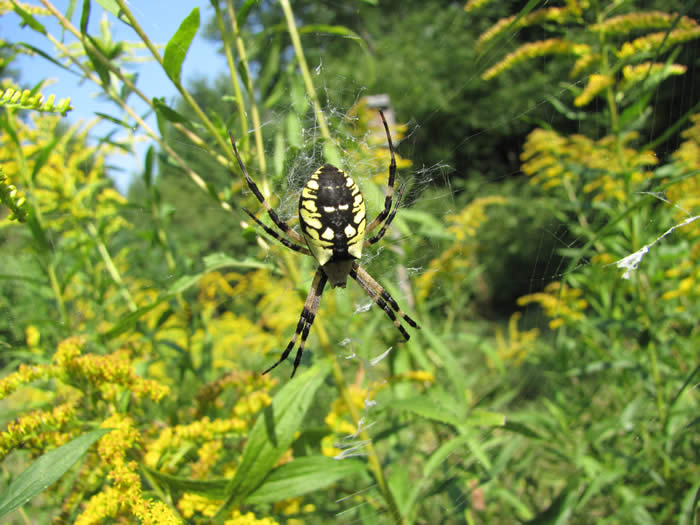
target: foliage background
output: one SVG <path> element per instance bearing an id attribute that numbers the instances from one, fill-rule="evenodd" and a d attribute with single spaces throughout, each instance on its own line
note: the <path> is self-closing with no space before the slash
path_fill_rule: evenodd
<path id="1" fill-rule="evenodd" d="M 412 2 L 219 2 L 191 12 L 167 42 L 151 42 L 148 24 L 121 1 L 54 4 L 0 3 L 3 20 L 21 20 L 44 44 L 2 40 L 0 284 L 0 516 L 10 522 L 279 523 L 291 522 L 442 523 L 696 523 L 698 519 L 698 357 L 700 113 L 697 94 L 700 11 L 684 2 Z M 315 267 L 311 259 L 289 251 L 250 224 L 243 205 L 271 224 L 241 178 L 228 138 L 230 130 L 250 172 L 283 218 L 294 222 L 300 189 L 314 168 L 328 160 L 352 172 L 374 213 L 382 204 L 389 154 L 369 95 L 388 94 L 401 180 L 409 189 L 387 237 L 361 261 L 421 326 L 406 343 L 377 306 L 356 287 L 325 293 L 298 375 L 290 382 L 283 364 L 272 375 L 260 376 L 293 334 Z M 74 122 L 64 116 L 85 101 L 38 98 L 51 84 L 25 85 L 16 56 L 51 62 L 94 84 L 114 106 L 88 122 Z M 195 33 L 217 43 L 230 69 L 207 78 L 181 78 Z M 163 85 L 139 82 L 131 64 L 163 70 L 180 96 L 164 100 Z M 143 164 L 124 195 L 115 190 L 112 176 L 135 159 Z"/>

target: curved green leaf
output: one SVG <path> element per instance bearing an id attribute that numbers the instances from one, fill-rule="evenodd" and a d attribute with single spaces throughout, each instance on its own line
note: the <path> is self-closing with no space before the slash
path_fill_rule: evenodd
<path id="1" fill-rule="evenodd" d="M 251 431 L 236 473 L 227 490 L 229 495 L 227 501 L 219 510 L 215 518 L 221 518 L 232 508 L 241 503 L 258 488 L 276 463 L 293 442 L 317 390 L 330 370 L 329 362 L 323 361 L 315 364 L 312 368 L 286 383 L 278 392 L 271 403 L 258 418 Z"/>
<path id="2" fill-rule="evenodd" d="M 260 486 L 251 493 L 244 501 L 248 504 L 271 503 L 298 497 L 317 490 L 323 489 L 348 476 L 362 472 L 367 468 L 362 461 L 350 459 L 337 460 L 326 456 L 309 456 L 298 458 L 277 468 L 268 475 Z"/>
<path id="3" fill-rule="evenodd" d="M 195 7 L 187 17 L 183 21 L 175 34 L 169 41 L 166 46 L 163 59 L 165 71 L 174 82 L 179 84 L 180 80 L 182 64 L 188 51 L 194 37 L 199 27 L 200 19 L 199 12 L 199 8 Z"/>
<path id="4" fill-rule="evenodd" d="M 42 492 L 60 478 L 73 464 L 77 462 L 93 443 L 102 436 L 112 430 L 100 428 L 86 433 L 64 445 L 44 454 L 35 461 L 8 486 L 0 496 L 0 518 L 21 506 Z"/>

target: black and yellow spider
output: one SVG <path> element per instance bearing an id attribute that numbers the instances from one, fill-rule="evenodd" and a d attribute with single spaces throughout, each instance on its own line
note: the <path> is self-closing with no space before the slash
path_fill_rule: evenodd
<path id="1" fill-rule="evenodd" d="M 366 228 L 365 204 L 362 194 L 352 178 L 341 170 L 330 164 L 324 164 L 310 178 L 302 190 L 299 205 L 299 217 L 303 238 L 277 215 L 248 174 L 237 150 L 233 136 L 230 134 L 231 143 L 242 172 L 250 189 L 263 206 L 274 223 L 288 238 L 284 237 L 264 224 L 249 209 L 241 208 L 266 232 L 288 248 L 314 257 L 319 265 L 294 334 L 279 360 L 262 373 L 267 373 L 286 360 L 301 334 L 301 340 L 295 358 L 291 377 L 293 377 L 301 360 L 305 343 L 316 314 L 325 285 L 329 280 L 332 287 L 345 287 L 348 276 L 356 280 L 377 305 L 382 308 L 406 340 L 410 337 L 395 315 L 397 314 L 414 328 L 420 328 L 409 316 L 405 314 L 387 291 L 367 272 L 358 264 L 364 246 L 374 244 L 382 238 L 395 215 L 404 192 L 405 185 L 400 188 L 396 204 L 392 209 L 396 164 L 391 137 L 384 113 L 380 110 L 380 115 L 386 132 L 391 158 L 384 208 Z M 365 236 L 384 223 L 376 235 L 365 240 Z"/>

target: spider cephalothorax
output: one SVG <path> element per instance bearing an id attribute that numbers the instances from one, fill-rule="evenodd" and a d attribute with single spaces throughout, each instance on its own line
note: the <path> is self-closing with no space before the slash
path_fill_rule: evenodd
<path id="1" fill-rule="evenodd" d="M 299 364 L 308 334 L 315 317 L 325 285 L 329 280 L 332 287 L 345 287 L 348 276 L 352 277 L 385 312 L 406 340 L 410 337 L 397 318 L 397 314 L 412 327 L 419 328 L 417 324 L 401 310 L 389 293 L 358 264 L 364 246 L 374 244 L 382 238 L 395 215 L 403 194 L 404 186 L 400 189 L 396 204 L 392 209 L 396 164 L 392 141 L 384 115 L 379 111 L 386 132 L 391 158 L 384 208 L 367 227 L 364 201 L 361 191 L 349 175 L 332 165 L 324 164 L 310 178 L 302 190 L 299 205 L 299 216 L 302 234 L 301 236 L 276 214 L 248 174 L 231 135 L 231 142 L 239 165 L 249 187 L 263 206 L 274 223 L 287 237 L 281 235 L 261 222 L 254 214 L 245 208 L 242 209 L 270 235 L 289 248 L 314 257 L 319 264 L 294 335 L 277 362 L 263 372 L 267 373 L 286 360 L 301 334 L 301 339 L 293 365 L 292 378 Z M 365 240 L 365 235 L 383 224 L 376 235 Z"/>

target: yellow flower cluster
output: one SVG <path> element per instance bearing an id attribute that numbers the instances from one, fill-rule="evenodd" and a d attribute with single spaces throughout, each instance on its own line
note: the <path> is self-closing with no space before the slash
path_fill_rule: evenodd
<path id="1" fill-rule="evenodd" d="M 469 0 L 465 5 L 464 9 L 467 13 L 481 8 L 488 4 L 493 0 Z"/>
<path id="2" fill-rule="evenodd" d="M 257 297 L 255 308 L 256 325 L 246 326 L 247 330 L 235 330 L 239 335 L 231 334 L 236 340 L 227 342 L 229 354 L 232 343 L 234 348 L 246 348 L 246 352 L 256 348 L 264 352 L 277 347 L 280 338 L 296 325 L 298 317 L 303 305 L 303 301 L 297 293 L 280 293 L 280 288 L 285 285 L 267 269 L 261 269 L 244 274 L 230 274 L 235 283 L 232 287 L 231 292 L 234 296 L 250 296 Z M 236 320 L 242 323 L 250 323 L 246 318 L 242 317 Z"/>
<path id="3" fill-rule="evenodd" d="M 517 15 L 504 18 L 499 20 L 490 28 L 479 37 L 476 45 L 477 49 L 481 49 L 488 42 L 507 29 L 514 32 L 522 28 L 549 22 L 562 23 L 579 15 L 579 13 L 567 7 L 553 7 L 543 9 L 535 10 L 517 20 Z"/>
<path id="4" fill-rule="evenodd" d="M 263 375 L 247 371 L 232 371 L 212 382 L 202 386 L 196 395 L 197 409 L 196 413 L 197 417 L 203 415 L 207 406 L 217 400 L 223 391 L 230 388 L 234 389 L 238 398 L 246 396 L 251 396 L 260 401 L 254 401 L 253 406 L 249 401 L 245 401 L 249 408 L 256 406 L 264 407 L 268 404 L 270 399 L 268 393 L 273 386 L 277 383 L 277 379 L 268 375 Z M 249 412 L 246 413 L 257 413 L 257 411 Z"/>
<path id="5" fill-rule="evenodd" d="M 178 508 L 184 517 L 189 518 L 193 518 L 197 514 L 210 518 L 214 516 L 223 502 L 220 500 L 206 498 L 200 495 L 192 493 L 185 493 L 180 499 L 177 504 Z M 230 517 L 224 521 L 225 525 L 279 525 L 276 521 L 271 518 L 257 518 L 252 512 L 242 513 L 238 510 L 234 509 Z"/>
<path id="6" fill-rule="evenodd" d="M 438 257 L 431 261 L 426 271 L 421 274 L 416 283 L 416 295 L 419 302 L 425 300 L 430 292 L 437 277 L 441 275 L 449 275 L 451 279 L 457 279 L 456 274 L 467 271 L 475 266 L 474 261 L 474 255 L 476 251 L 476 241 L 478 228 L 487 221 L 486 207 L 495 204 L 506 204 L 507 200 L 500 196 L 488 196 L 475 199 L 460 212 L 456 214 L 447 216 L 447 220 L 450 224 L 447 229 L 455 238 L 455 242 Z"/>
<path id="7" fill-rule="evenodd" d="M 506 340 L 502 330 L 498 328 L 495 335 L 497 352 L 499 357 L 502 361 L 511 361 L 519 365 L 530 353 L 534 347 L 534 343 L 539 335 L 539 330 L 536 328 L 526 331 L 520 331 L 517 324 L 522 317 L 522 312 L 516 312 L 511 315 L 508 325 L 508 339 Z"/>
<path id="8" fill-rule="evenodd" d="M 376 109 L 368 106 L 366 97 L 362 99 L 348 110 L 348 117 L 353 119 L 352 133 L 358 140 L 359 148 L 352 148 L 347 152 L 349 156 L 346 161 L 346 165 L 353 167 L 353 171 L 363 178 L 369 174 L 369 178 L 381 187 L 386 185 L 388 170 L 392 154 L 387 146 L 386 132 Z M 392 141 L 395 147 L 405 135 L 408 126 L 391 122 L 390 115 L 387 115 Z M 412 160 L 403 157 L 394 151 L 397 168 L 402 169 L 411 168 Z"/>
<path id="9" fill-rule="evenodd" d="M 32 366 L 21 364 L 16 372 L 10 374 L 4 378 L 0 379 L 0 399 L 4 399 L 15 391 L 20 387 L 39 379 L 45 379 L 52 376 L 52 370 L 49 366 L 43 365 L 34 365 Z"/>
<path id="10" fill-rule="evenodd" d="M 600 23 L 594 24 L 590 27 L 591 30 L 598 31 L 609 34 L 616 34 L 625 35 L 635 31 L 657 29 L 667 29 L 672 27 L 677 18 L 679 19 L 675 27 L 679 29 L 691 29 L 697 25 L 696 21 L 686 16 L 679 17 L 676 13 L 667 13 L 659 11 L 650 11 L 648 12 L 636 12 L 612 17 Z"/>
<path id="11" fill-rule="evenodd" d="M 653 78 L 657 76 L 661 75 L 665 78 L 672 75 L 680 75 L 685 73 L 687 69 L 685 65 L 675 64 L 655 63 L 645 62 L 640 64 L 624 66 L 623 71 L 623 76 L 624 80 L 620 84 L 619 89 L 623 91 L 628 89 L 632 86 L 641 82 L 649 78 Z"/>
<path id="12" fill-rule="evenodd" d="M 48 448 L 55 448 L 66 443 L 76 435 L 74 431 L 61 432 L 75 419 L 75 402 L 71 401 L 56 406 L 50 410 L 37 410 L 24 415 L 9 424 L 6 431 L 0 433 L 0 459 L 4 458 L 8 453 L 18 446 L 36 451 L 37 454 L 42 453 Z"/>
<path id="13" fill-rule="evenodd" d="M 14 221 L 25 222 L 27 218 L 27 207 L 26 198 L 25 193 L 17 189 L 15 185 L 9 183 L 7 176 L 3 172 L 0 166 L 0 202 L 12 212 L 2 219 L 0 223 Z"/>
<path id="14" fill-rule="evenodd" d="M 255 391 L 246 396 L 239 398 L 233 408 L 234 414 L 239 417 L 243 417 L 252 415 L 256 415 L 264 408 L 268 406 L 273 402 L 267 391 Z"/>
<path id="15" fill-rule="evenodd" d="M 588 306 L 587 300 L 581 297 L 582 291 L 568 286 L 560 282 L 553 282 L 546 286 L 544 291 L 524 296 L 518 299 L 518 306 L 524 306 L 534 303 L 539 304 L 543 309 L 545 313 L 551 320 L 549 324 L 550 329 L 554 330 L 567 323 L 574 323 L 585 318 L 585 312 Z"/>
<path id="16" fill-rule="evenodd" d="M 0 134 L 0 161 L 9 180 L 18 187 L 26 186 L 33 170 L 39 168 L 38 172 L 32 179 L 32 195 L 45 221 L 45 225 L 69 235 L 83 235 L 80 229 L 75 229 L 75 220 L 101 218 L 104 235 L 109 236 L 130 226 L 118 211 L 127 200 L 106 183 L 104 167 L 107 155 L 113 151 L 107 146 L 91 147 L 85 146 L 85 139 L 97 120 L 85 126 L 81 122 L 59 132 L 56 128 L 61 117 L 41 114 L 32 114 L 28 121 L 15 120 L 17 136 L 21 144 L 20 148 L 4 133 Z M 50 153 L 41 167 L 36 164 L 42 156 L 37 153 L 48 145 L 52 145 Z M 61 137 L 56 144 L 51 144 L 55 137 Z"/>
<path id="17" fill-rule="evenodd" d="M 557 54 L 563 54 L 577 56 L 589 55 L 592 52 L 590 46 L 583 44 L 578 44 L 567 40 L 556 38 L 524 44 L 514 51 L 510 53 L 502 60 L 490 68 L 482 75 L 482 79 L 488 80 L 521 63 L 531 59 L 543 56 Z"/>
<path id="18" fill-rule="evenodd" d="M 582 135 L 562 136 L 552 130 L 536 129 L 529 135 L 521 155 L 521 170 L 531 177 L 531 183 L 539 185 L 546 189 L 574 183 L 582 185 L 582 189 L 585 193 L 594 194 L 593 201 L 601 201 L 615 199 L 621 202 L 625 201 L 630 189 L 646 180 L 645 167 L 657 164 L 658 160 L 652 151 L 638 151 L 625 145 L 638 137 L 635 133 L 629 133 L 620 140 L 613 136 L 608 136 L 596 141 L 590 139 Z"/>
<path id="19" fill-rule="evenodd" d="M 120 414 L 116 414 L 103 422 L 101 427 L 114 429 L 98 441 L 98 454 L 104 466 L 109 469 L 107 476 L 112 482 L 111 486 L 105 486 L 102 491 L 93 496 L 86 504 L 83 511 L 76 519 L 76 525 L 89 525 L 102 523 L 109 518 L 135 516 L 143 525 L 178 524 L 182 521 L 166 504 L 143 498 L 142 489 L 137 463 L 127 460 L 127 451 L 139 444 L 139 433 L 135 428 L 131 419 Z"/>
<path id="20" fill-rule="evenodd" d="M 48 9 L 24 2 L 18 1 L 14 2 L 9 0 L 2 0 L 0 3 L 0 17 L 6 14 L 14 11 L 13 6 L 15 3 L 21 7 L 25 11 L 33 15 L 49 16 L 52 14 Z"/>
<path id="21" fill-rule="evenodd" d="M 57 368 L 63 371 L 63 379 L 69 383 L 75 383 L 88 382 L 100 388 L 107 399 L 114 399 L 118 392 L 117 387 L 125 388 L 133 393 L 136 398 L 148 397 L 154 401 L 159 401 L 169 392 L 169 388 L 156 381 L 142 378 L 136 375 L 127 351 L 121 350 L 105 356 L 92 354 L 80 355 L 86 339 L 79 337 L 73 337 L 60 343 L 54 359 Z"/>
<path id="22" fill-rule="evenodd" d="M 680 169 L 680 174 L 687 176 L 677 176 L 675 182 L 666 190 L 666 196 L 675 206 L 677 220 L 681 221 L 691 216 L 700 215 L 700 178 L 697 174 L 700 170 L 700 114 L 693 114 L 690 119 L 693 124 L 681 134 L 684 139 L 680 146 L 673 154 L 673 161 Z M 689 305 L 696 304 L 700 301 L 700 245 L 697 241 L 700 236 L 700 228 L 687 227 L 676 230 L 673 235 L 685 235 L 691 243 L 691 248 L 687 255 L 681 258 L 678 265 L 666 271 L 665 275 L 670 282 L 677 283 L 677 287 L 666 292 L 661 296 L 665 300 L 681 300 L 677 307 L 678 311 L 685 311 Z"/>
<path id="23" fill-rule="evenodd" d="M 636 39 L 631 42 L 625 42 L 617 53 L 619 58 L 627 58 L 642 53 L 660 52 L 662 44 L 665 49 L 677 44 L 686 42 L 700 37 L 700 26 L 696 26 L 685 29 L 677 29 L 670 32 L 664 31 L 650 34 Z"/>
<path id="24" fill-rule="evenodd" d="M 198 449 L 197 454 L 198 459 L 190 464 L 190 477 L 193 479 L 205 479 L 211 475 L 215 467 L 218 462 L 224 445 L 223 440 L 215 440 L 217 439 L 203 443 Z"/>
<path id="25" fill-rule="evenodd" d="M 191 518 L 198 514 L 210 518 L 214 516 L 224 500 L 211 499 L 194 493 L 185 493 L 178 501 L 177 506 L 181 514 L 186 518 Z"/>
<path id="26" fill-rule="evenodd" d="M 156 439 L 147 444 L 144 462 L 154 468 L 158 467 L 164 455 L 170 450 L 179 448 L 187 442 L 196 443 L 208 442 L 219 439 L 227 434 L 234 434 L 243 435 L 249 424 L 244 420 L 237 417 L 226 419 L 216 419 L 212 421 L 207 416 L 199 420 L 186 425 L 179 425 L 163 429 Z M 170 468 L 175 468 L 176 464 L 170 464 Z M 208 450 L 200 448 L 200 453 Z"/>
<path id="27" fill-rule="evenodd" d="M 700 191 L 698 191 L 698 183 L 697 171 L 700 170 L 700 113 L 696 113 L 690 117 L 692 125 L 681 134 L 684 139 L 679 148 L 674 152 L 673 156 L 674 162 L 680 165 L 682 170 L 690 176 L 684 178 L 678 183 L 671 186 L 668 191 L 668 194 L 673 197 L 674 202 L 682 201 L 681 207 L 690 213 L 693 210 L 697 210 L 700 205 Z"/>
<path id="28" fill-rule="evenodd" d="M 569 75 L 572 78 L 576 78 L 583 72 L 591 68 L 595 65 L 599 63 L 602 57 L 601 53 L 597 53 L 590 51 L 581 55 L 575 62 Z"/>
<path id="29" fill-rule="evenodd" d="M 310 513 L 315 510 L 315 506 L 311 504 L 302 505 L 304 498 L 298 497 L 287 500 L 276 502 L 273 507 L 275 514 L 292 515 L 297 515 L 303 513 Z M 287 521 L 291 525 L 304 523 L 302 521 L 291 519 Z"/>
<path id="30" fill-rule="evenodd" d="M 616 82 L 613 78 L 609 76 L 598 74 L 590 74 L 587 84 L 582 93 L 577 96 L 574 101 L 575 106 L 579 107 L 587 105 L 595 96 L 608 87 L 612 86 Z"/>

